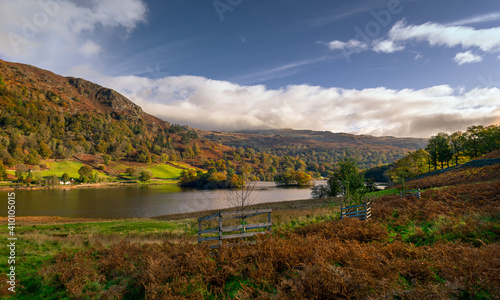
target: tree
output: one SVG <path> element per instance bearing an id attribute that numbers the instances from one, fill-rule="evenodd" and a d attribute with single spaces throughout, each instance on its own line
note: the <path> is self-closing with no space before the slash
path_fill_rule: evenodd
<path id="1" fill-rule="evenodd" d="M 70 178 L 68 174 L 66 173 L 64 173 L 61 178 L 62 182 L 65 183 L 70 181 Z"/>
<path id="2" fill-rule="evenodd" d="M 93 178 L 93 171 L 91 167 L 86 165 L 83 165 L 78 171 L 79 176 L 80 174 L 80 181 L 86 183 L 88 180 Z"/>
<path id="3" fill-rule="evenodd" d="M 458 165 L 459 163 L 459 159 L 461 154 L 464 149 L 465 142 L 465 138 L 462 132 L 460 131 L 451 134 L 449 139 L 452 155 L 455 159 L 455 164 Z"/>
<path id="4" fill-rule="evenodd" d="M 132 167 L 128 167 L 125 172 L 126 175 L 133 177 L 137 177 L 138 173 L 137 169 Z"/>
<path id="5" fill-rule="evenodd" d="M 102 157 L 104 161 L 104 164 L 107 165 L 111 162 L 111 156 L 107 154 L 103 154 Z"/>
<path id="6" fill-rule="evenodd" d="M 329 178 L 328 182 L 329 192 L 331 196 L 344 195 L 345 199 L 351 202 L 357 203 L 361 203 L 364 201 L 364 197 L 368 191 L 365 181 L 363 173 L 360 172 L 357 166 L 356 161 L 352 158 L 344 157 L 344 159 L 337 164 L 337 168 L 332 177 Z"/>
<path id="7" fill-rule="evenodd" d="M 258 195 L 253 195 L 255 190 L 255 183 L 251 184 L 248 184 L 237 189 L 229 190 L 226 195 L 226 199 L 231 206 L 239 209 L 243 211 L 257 199 Z"/>
<path id="8" fill-rule="evenodd" d="M 139 176 L 139 180 L 143 182 L 149 181 L 152 177 L 152 173 L 148 171 L 142 171 Z"/>
<path id="9" fill-rule="evenodd" d="M 444 162 L 448 163 L 452 159 L 453 155 L 449 142 L 449 138 L 448 134 L 442 132 L 437 135 L 432 137 L 431 138 L 426 148 L 426 149 L 430 155 L 435 169 L 437 169 L 438 161 L 441 165 L 441 168 L 444 169 Z"/>
<path id="10" fill-rule="evenodd" d="M 467 149 L 468 156 L 474 159 L 475 158 L 479 157 L 481 153 L 481 144 L 482 132 L 484 131 L 484 127 L 482 126 L 470 126 L 467 130 L 465 135 L 467 140 L 465 142 Z"/>
<path id="11" fill-rule="evenodd" d="M 326 198 L 330 196 L 329 193 L 329 189 L 328 185 L 317 185 L 313 187 L 312 186 L 311 195 L 311 196 L 313 199 Z"/>
<path id="12" fill-rule="evenodd" d="M 6 180 L 7 176 L 7 172 L 6 172 L 7 170 L 2 161 L 0 159 L 0 180 Z"/>

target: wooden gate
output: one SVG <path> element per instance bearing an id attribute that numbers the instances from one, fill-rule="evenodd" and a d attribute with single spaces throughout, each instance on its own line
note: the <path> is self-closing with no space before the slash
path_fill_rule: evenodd
<path id="1" fill-rule="evenodd" d="M 353 217 L 357 218 L 361 220 L 366 220 L 370 218 L 371 216 L 371 202 L 369 201 L 367 202 L 362 204 L 351 206 L 347 206 L 346 207 L 344 203 L 341 203 L 341 211 L 340 218 L 342 219 L 348 217 Z"/>
<path id="2" fill-rule="evenodd" d="M 199 218 L 198 243 L 209 241 L 218 241 L 218 243 L 210 247 L 222 247 L 224 240 L 237 239 L 245 239 L 259 234 L 272 233 L 272 226 L 271 215 L 272 209 L 259 209 L 257 210 L 252 210 L 228 212 L 219 211 L 218 213 L 208 216 Z M 246 219 L 259 216 L 267 213 L 267 222 L 247 224 Z M 210 228 L 204 228 L 204 222 L 215 222 L 218 221 L 218 226 Z M 254 231 L 257 229 L 265 229 L 267 230 Z M 207 237 L 203 237 L 203 235 L 211 235 Z"/>

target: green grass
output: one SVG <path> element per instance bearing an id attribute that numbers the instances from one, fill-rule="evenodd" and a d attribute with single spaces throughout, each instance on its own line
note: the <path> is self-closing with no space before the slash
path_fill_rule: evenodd
<path id="1" fill-rule="evenodd" d="M 62 250 L 73 251 L 84 249 L 93 244 L 100 243 L 104 245 L 116 244 L 121 241 L 127 241 L 145 243 L 153 242 L 158 243 L 191 237 L 194 242 L 197 229 L 197 220 L 168 221 L 168 222 L 151 219 L 130 219 L 126 220 L 100 221 L 97 222 L 49 224 L 45 225 L 17 225 L 16 230 L 17 244 L 16 277 L 18 281 L 16 287 L 16 299 L 69 299 L 65 291 L 47 283 L 38 272 Z M 6 222 L 0 226 L 0 239 L 6 240 L 8 231 Z M 8 257 L 9 251 L 8 247 L 0 247 L 0 257 Z M 7 274 L 9 265 L 3 262 L 0 266 L 0 274 Z"/>
<path id="2" fill-rule="evenodd" d="M 66 173 L 72 178 L 79 178 L 78 170 L 83 166 L 83 164 L 79 162 L 71 161 L 63 161 L 59 162 L 43 162 L 51 169 L 49 170 L 40 171 L 41 176 L 45 177 L 46 176 L 50 176 L 55 175 L 59 177 Z"/>
<path id="3" fill-rule="evenodd" d="M 155 166 L 146 168 L 146 170 L 152 173 L 154 178 L 165 179 L 172 179 L 177 178 L 179 177 L 182 170 L 169 165 L 161 164 Z"/>
<path id="4" fill-rule="evenodd" d="M 371 198 L 376 198 L 381 197 L 387 195 L 399 194 L 399 190 L 395 189 L 386 189 L 378 191 L 374 192 L 371 192 L 367 194 L 366 193 L 366 197 Z"/>
<path id="5" fill-rule="evenodd" d="M 160 234 L 167 232 L 171 232 L 190 234 L 194 233 L 198 229 L 193 225 L 195 220 L 171 221 L 168 222 L 150 219 L 132 219 L 128 220 L 123 220 L 81 223 L 53 224 L 48 225 L 20 226 L 16 227 L 16 232 L 21 235 L 26 234 L 54 235 L 58 236 L 77 235 L 88 235 L 92 234 L 105 235 L 113 234 L 128 235 L 137 235 Z M 0 230 L 7 231 L 7 225 L 2 225 Z"/>

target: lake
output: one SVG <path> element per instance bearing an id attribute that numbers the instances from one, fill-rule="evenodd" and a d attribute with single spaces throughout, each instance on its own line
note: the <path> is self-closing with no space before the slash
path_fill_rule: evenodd
<path id="1" fill-rule="evenodd" d="M 54 216 L 92 218 L 122 218 L 151 217 L 170 214 L 199 211 L 203 210 L 228 208 L 232 206 L 227 199 L 229 191 L 223 190 L 198 190 L 186 189 L 173 185 L 150 185 L 152 186 L 88 189 L 80 189 L 62 190 L 58 189 L 46 190 L 22 190 L 16 191 L 16 216 Z M 311 199 L 311 188 L 277 188 L 273 182 L 255 182 L 255 188 L 250 197 L 254 204 L 261 203 Z M 1 216 L 7 216 L 7 192 L 4 192 L 4 204 L 0 208 Z M 325 181 L 315 181 L 315 184 L 325 184 Z"/>

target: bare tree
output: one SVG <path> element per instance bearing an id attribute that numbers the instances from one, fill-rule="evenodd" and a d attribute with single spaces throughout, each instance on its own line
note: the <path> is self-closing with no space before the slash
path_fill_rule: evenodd
<path id="1" fill-rule="evenodd" d="M 251 184 L 247 184 L 240 188 L 227 191 L 226 199 L 231 206 L 243 211 L 257 199 L 259 192 L 257 195 L 253 195 L 255 188 L 255 183 Z"/>

